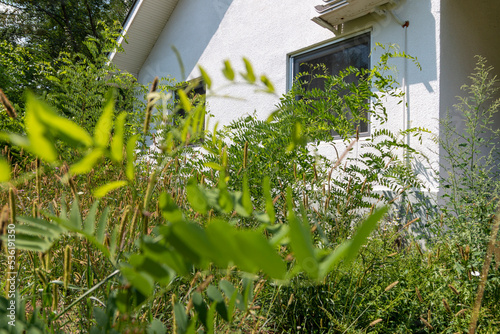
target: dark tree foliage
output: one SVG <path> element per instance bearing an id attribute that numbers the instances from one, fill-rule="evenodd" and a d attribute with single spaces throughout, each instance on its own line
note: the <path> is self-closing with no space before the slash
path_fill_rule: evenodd
<path id="1" fill-rule="evenodd" d="M 0 39 L 15 44 L 21 44 L 27 46 L 40 45 L 44 53 L 51 58 L 56 58 L 61 51 L 73 53 L 79 53 L 90 54 L 83 42 L 89 37 L 101 40 L 98 22 L 103 21 L 107 26 L 112 26 L 115 21 L 123 21 L 134 0 L 0 0 L 0 4 L 8 5 L 0 14 Z"/>

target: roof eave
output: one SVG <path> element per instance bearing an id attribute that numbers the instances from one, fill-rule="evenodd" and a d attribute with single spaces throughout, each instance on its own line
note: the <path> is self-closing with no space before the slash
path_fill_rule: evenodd
<path id="1" fill-rule="evenodd" d="M 109 56 L 110 62 L 117 66 L 120 70 L 128 72 L 137 77 L 142 66 L 156 43 L 157 40 L 171 16 L 179 0 L 136 0 L 125 21 L 122 36 L 118 41 L 119 47 L 123 48 L 123 52 L 114 52 Z"/>
<path id="2" fill-rule="evenodd" d="M 315 8 L 319 15 L 311 20 L 326 28 L 335 32 L 337 31 L 336 26 L 369 14 L 376 11 L 381 7 L 389 3 L 395 3 L 399 0 L 323 0 L 325 4 L 316 6 Z"/>

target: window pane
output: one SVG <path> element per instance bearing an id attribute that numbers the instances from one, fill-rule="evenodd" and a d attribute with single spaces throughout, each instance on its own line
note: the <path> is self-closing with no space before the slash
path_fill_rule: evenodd
<path id="1" fill-rule="evenodd" d="M 293 64 L 293 78 L 296 78 L 297 74 L 305 72 L 310 72 L 312 66 L 323 64 L 326 68 L 328 75 L 337 75 L 343 70 L 350 66 L 360 69 L 369 69 L 370 39 L 370 34 L 367 33 L 344 41 L 297 56 L 292 58 Z M 308 83 L 307 90 L 318 89 L 324 89 L 325 79 L 317 78 Z M 367 122 L 362 122 L 359 126 L 360 133 L 368 133 L 368 126 Z M 359 80 L 355 75 L 351 75 L 344 79 L 348 83 L 355 83 Z M 299 80 L 308 80 L 304 77 Z"/>

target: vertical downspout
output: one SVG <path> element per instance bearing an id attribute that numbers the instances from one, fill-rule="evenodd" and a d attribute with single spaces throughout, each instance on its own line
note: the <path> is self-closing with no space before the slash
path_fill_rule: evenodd
<path id="1" fill-rule="evenodd" d="M 404 90 L 403 103 L 403 130 L 405 131 L 409 130 L 410 126 L 410 98 L 409 93 L 408 70 L 408 60 L 406 57 L 404 60 L 404 76 L 402 82 L 402 86 Z M 408 51 L 408 28 L 410 23 L 408 20 L 404 21 L 399 18 L 392 10 L 388 10 L 399 25 L 400 24 L 404 30 L 404 54 L 406 55 Z M 408 167 L 410 167 L 410 160 L 409 153 L 407 150 L 406 155 L 406 162 Z M 407 134 L 406 143 L 409 147 L 410 143 L 410 134 Z"/>
<path id="2" fill-rule="evenodd" d="M 410 96 L 409 92 L 408 69 L 408 59 L 404 57 L 404 78 L 403 85 L 405 90 L 404 95 L 404 101 L 403 106 L 406 110 L 405 114 L 406 122 L 404 129 L 405 131 L 409 130 L 410 126 Z M 405 21 L 405 22 L 402 26 L 404 30 L 404 52 L 407 56 L 408 48 L 408 33 L 409 21 Z M 408 167 L 410 167 L 410 159 L 409 152 L 407 152 L 406 161 Z M 410 144 L 410 135 L 408 132 L 406 140 L 408 147 Z"/>
<path id="3" fill-rule="evenodd" d="M 404 89 L 403 101 L 402 106 L 403 104 L 403 131 L 409 130 L 410 126 L 410 99 L 409 92 L 408 69 L 408 59 L 404 57 L 404 63 L 403 78 L 401 84 L 403 91 Z M 404 53 L 406 57 L 408 50 L 408 29 L 410 22 L 407 20 L 403 21 L 391 10 L 389 11 L 398 24 L 404 29 L 404 36 L 403 34 L 404 42 Z M 406 165 L 409 169 L 411 165 L 410 153 L 407 149 L 405 153 L 406 157 Z M 407 133 L 406 138 L 406 143 L 409 147 L 410 143 L 410 135 L 411 134 Z M 407 197 L 406 191 L 403 195 L 402 201 L 406 203 Z M 400 207 L 400 213 L 404 212 L 404 208 Z"/>

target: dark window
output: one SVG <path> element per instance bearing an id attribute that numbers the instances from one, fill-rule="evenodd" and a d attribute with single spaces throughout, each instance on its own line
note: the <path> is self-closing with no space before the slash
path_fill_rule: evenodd
<path id="1" fill-rule="evenodd" d="M 205 103 L 205 98 L 206 92 L 205 85 L 203 81 L 199 81 L 197 85 L 192 88 L 189 92 L 187 92 L 188 97 L 192 102 L 193 106 L 197 104 L 198 103 Z M 179 108 L 176 113 L 176 114 L 182 118 L 185 118 L 186 114 L 186 112 L 183 108 Z M 182 86 L 180 87 L 184 88 L 187 86 Z"/>
<path id="2" fill-rule="evenodd" d="M 291 58 L 293 66 L 293 78 L 296 79 L 298 74 L 305 72 L 311 72 L 311 68 L 318 65 L 324 65 L 328 75 L 338 75 L 340 71 L 344 70 L 351 66 L 360 69 L 369 69 L 370 65 L 370 34 L 366 33 L 340 42 L 295 56 Z M 325 79 L 321 78 L 316 78 L 307 83 L 307 90 L 320 89 L 324 89 L 325 83 Z M 369 130 L 367 121 L 359 124 L 359 132 L 367 134 Z M 350 75 L 344 79 L 348 83 L 357 83 L 358 77 L 354 75 Z M 368 113 L 366 113 L 366 119 L 368 119 Z M 303 77 L 299 80 L 305 80 Z"/>
<path id="3" fill-rule="evenodd" d="M 199 121 L 201 122 L 201 126 L 202 136 L 205 129 L 205 118 L 204 114 L 206 92 L 205 83 L 199 79 L 195 79 L 187 83 L 183 83 L 173 87 L 175 107 L 174 110 L 174 114 L 172 120 L 172 125 L 177 126 L 181 125 L 185 119 L 187 115 L 186 110 L 182 106 L 180 102 L 177 94 L 177 90 L 181 89 L 185 91 L 190 102 L 193 108 L 195 108 L 199 106 L 203 106 L 203 117 Z M 195 139 L 191 139 L 191 145 L 197 145 L 203 142 L 204 139 L 203 136 Z M 194 128 L 189 130 L 190 135 L 194 135 L 196 132 L 196 136 L 201 135 Z"/>

